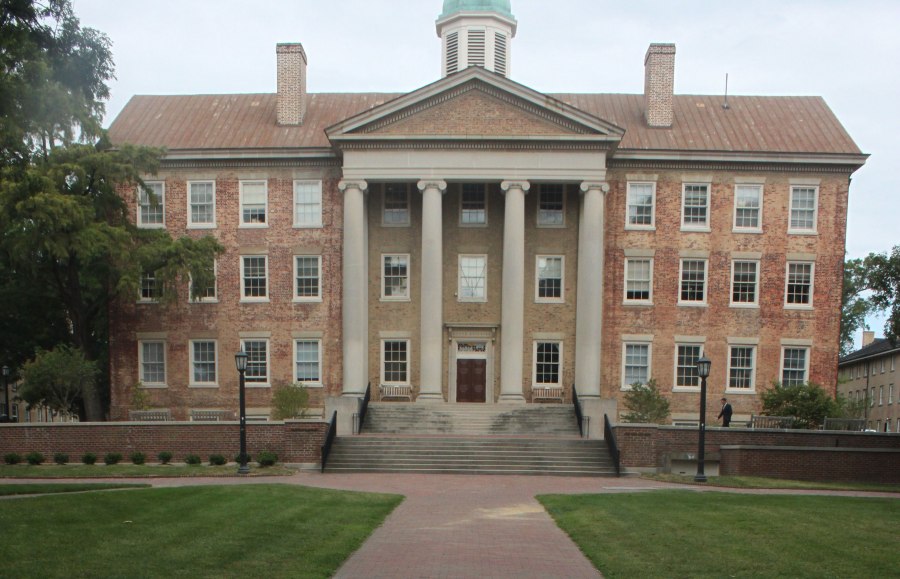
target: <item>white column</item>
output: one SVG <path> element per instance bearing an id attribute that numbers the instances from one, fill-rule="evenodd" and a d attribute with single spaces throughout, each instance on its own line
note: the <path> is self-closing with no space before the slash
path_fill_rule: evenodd
<path id="1" fill-rule="evenodd" d="M 524 198 L 531 185 L 526 181 L 517 182 L 505 181 L 501 185 L 505 198 L 502 276 L 501 331 L 501 378 L 500 401 L 509 402 L 524 402 L 523 389 L 524 296 L 525 244 Z"/>
<path id="2" fill-rule="evenodd" d="M 422 222 L 421 284 L 420 383 L 418 401 L 443 401 L 442 387 L 443 369 L 443 325 L 442 272 L 443 264 L 442 241 L 442 196 L 448 185 L 443 181 L 423 181 L 418 182 L 418 189 L 423 193 Z"/>
<path id="3" fill-rule="evenodd" d="M 604 239 L 605 195 L 609 190 L 609 184 L 602 182 L 585 182 L 580 185 L 581 200 L 579 228 L 576 321 L 575 384 L 579 398 L 596 398 L 600 396 L 601 373 L 603 284 L 604 262 Z"/>
<path id="4" fill-rule="evenodd" d="M 343 329 L 343 395 L 358 397 L 363 395 L 368 382 L 366 362 L 368 337 L 367 332 L 368 303 L 367 296 L 367 276 L 365 195 L 368 183 L 360 181 L 341 181 L 338 186 L 344 195 L 343 251 L 343 291 L 342 295 Z"/>

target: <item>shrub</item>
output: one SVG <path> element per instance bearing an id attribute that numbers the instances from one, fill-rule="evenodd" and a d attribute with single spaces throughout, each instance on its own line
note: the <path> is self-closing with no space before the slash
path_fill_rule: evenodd
<path id="1" fill-rule="evenodd" d="M 69 463 L 69 455 L 62 453 L 55 453 L 53 459 L 55 464 L 62 465 Z"/>
<path id="2" fill-rule="evenodd" d="M 802 384 L 785 386 L 776 381 L 771 388 L 762 392 L 763 414 L 775 416 L 789 416 L 794 418 L 793 428 L 804 429 L 815 429 L 824 423 L 825 417 L 840 417 L 842 413 L 839 403 L 817 384 L 809 382 Z"/>
<path id="3" fill-rule="evenodd" d="M 122 454 L 115 452 L 110 452 L 105 455 L 104 460 L 105 465 L 114 465 L 119 463 L 122 459 Z"/>
<path id="4" fill-rule="evenodd" d="M 622 416 L 622 421 L 628 423 L 654 423 L 661 424 L 665 422 L 670 414 L 669 403 L 659 390 L 655 380 L 651 378 L 646 384 L 636 383 L 632 384 L 631 389 L 624 396 L 623 405 L 630 411 Z"/>
<path id="5" fill-rule="evenodd" d="M 225 465 L 227 462 L 226 458 L 220 454 L 214 454 L 209 456 L 209 461 L 210 465 L 218 466 Z"/>
<path id="6" fill-rule="evenodd" d="M 146 458 L 145 454 L 140 452 L 132 452 L 130 457 L 131 462 L 136 465 L 141 465 L 145 464 Z"/>
<path id="7" fill-rule="evenodd" d="M 95 465 L 97 458 L 97 454 L 90 452 L 86 452 L 82 457 L 82 462 L 87 465 Z"/>
<path id="8" fill-rule="evenodd" d="M 275 465 L 277 461 L 277 456 L 274 452 L 268 451 L 263 451 L 259 453 L 257 461 L 258 460 L 260 467 L 267 467 Z"/>
<path id="9" fill-rule="evenodd" d="M 273 409 L 271 415 L 273 420 L 282 420 L 303 417 L 309 406 L 309 393 L 307 387 L 301 383 L 296 383 L 292 384 L 283 384 L 276 387 L 273 392 L 271 405 Z"/>
<path id="10" fill-rule="evenodd" d="M 189 465 L 200 465 L 202 462 L 201 458 L 197 455 L 193 454 L 190 454 L 185 457 L 185 463 Z"/>
<path id="11" fill-rule="evenodd" d="M 163 451 L 158 454 L 158 459 L 161 464 L 169 464 L 173 457 L 173 453 L 168 451 Z"/>
<path id="12" fill-rule="evenodd" d="M 240 454 L 239 454 L 234 457 L 234 462 L 240 464 L 241 461 Z M 252 457 L 250 453 L 247 453 L 246 458 L 246 459 L 248 463 L 252 461 Z"/>
<path id="13" fill-rule="evenodd" d="M 26 461 L 31 465 L 38 465 L 42 464 L 45 460 L 44 455 L 39 452 L 34 451 L 26 454 Z"/>
<path id="14" fill-rule="evenodd" d="M 21 454 L 13 453 L 9 453 L 4 456 L 4 460 L 6 464 L 11 465 L 19 464 L 22 460 Z"/>

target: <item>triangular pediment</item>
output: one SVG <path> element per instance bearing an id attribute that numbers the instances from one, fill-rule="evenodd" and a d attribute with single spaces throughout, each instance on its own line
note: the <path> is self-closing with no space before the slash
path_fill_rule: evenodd
<path id="1" fill-rule="evenodd" d="M 417 140 L 471 139 L 476 138 L 508 140 L 533 139 L 608 141 L 618 142 L 624 133 L 622 129 L 571 106 L 480 68 L 474 67 L 360 114 L 328 129 L 327 133 L 332 142 L 367 140 L 372 141 L 406 139 Z"/>

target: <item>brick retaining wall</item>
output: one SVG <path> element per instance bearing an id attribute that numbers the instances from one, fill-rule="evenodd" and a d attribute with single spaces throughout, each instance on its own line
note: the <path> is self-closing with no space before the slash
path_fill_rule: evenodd
<path id="1" fill-rule="evenodd" d="M 183 461 L 187 454 L 196 454 L 206 461 L 211 454 L 220 454 L 231 460 L 239 453 L 239 422 L 118 422 L 106 423 L 0 424 L 0 456 L 13 452 L 23 455 L 35 451 L 42 453 L 49 462 L 56 452 L 68 454 L 71 462 L 78 462 L 85 452 L 95 453 L 100 461 L 107 452 L 120 452 L 127 463 L 130 453 L 142 451 L 152 463 L 161 451 L 173 452 L 175 462 Z M 319 419 L 280 422 L 252 423 L 247 425 L 247 451 L 253 458 L 261 451 L 274 451 L 281 463 L 318 463 L 328 423 Z"/>
<path id="2" fill-rule="evenodd" d="M 900 483 L 900 449 L 868 448 L 828 448 L 749 446 L 722 446 L 719 473 L 723 475 L 744 476 L 757 476 L 798 480 L 821 481 L 862 481 L 876 483 L 895 484 Z"/>

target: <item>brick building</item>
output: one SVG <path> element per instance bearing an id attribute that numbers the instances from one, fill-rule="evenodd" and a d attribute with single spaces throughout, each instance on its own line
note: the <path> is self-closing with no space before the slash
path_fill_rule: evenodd
<path id="1" fill-rule="evenodd" d="M 866 421 L 866 428 L 880 432 L 900 432 L 900 392 L 895 389 L 900 387 L 900 375 L 897 370 L 897 362 L 900 357 L 900 344 L 892 344 L 889 340 L 882 338 L 876 339 L 873 332 L 865 331 L 861 348 L 840 359 L 839 370 L 838 393 L 862 406 L 862 416 Z"/>
<path id="2" fill-rule="evenodd" d="M 703 354 L 711 358 L 710 412 L 721 394 L 730 397 L 737 420 L 759 410 L 758 392 L 773 381 L 815 381 L 834 391 L 837 380 L 839 315 L 849 179 L 866 159 L 820 97 L 729 97 L 674 95 L 675 45 L 653 43 L 645 54 L 645 94 L 542 94 L 511 80 L 511 44 L 517 26 L 508 1 L 446 1 L 435 26 L 442 43 L 442 78 L 409 94 L 307 93 L 307 55 L 300 44 L 278 44 L 277 94 L 133 97 L 109 130 L 114 142 L 167 147 L 162 170 L 147 180 L 163 203 L 128 192 L 138 227 L 166 227 L 174 236 L 214 235 L 227 249 L 216 262 L 217 281 L 203 300 L 166 306 L 156 303 L 152 271 L 146 274 L 140 299 L 115 305 L 112 317 L 112 419 L 127 419 L 135 383 L 149 393 L 151 405 L 188 419 L 191 410 L 234 410 L 238 379 L 231 356 L 243 347 L 250 355 L 248 406 L 251 417 L 268 415 L 273 384 L 301 381 L 309 385 L 316 405 L 354 403 L 371 381 L 375 397 L 393 395 L 450 403 L 534 402 L 560 396 L 569 401 L 574 383 L 588 413 L 611 412 L 632 383 L 655 379 L 670 400 L 675 422 L 697 421 L 699 382 L 693 363 Z"/>

